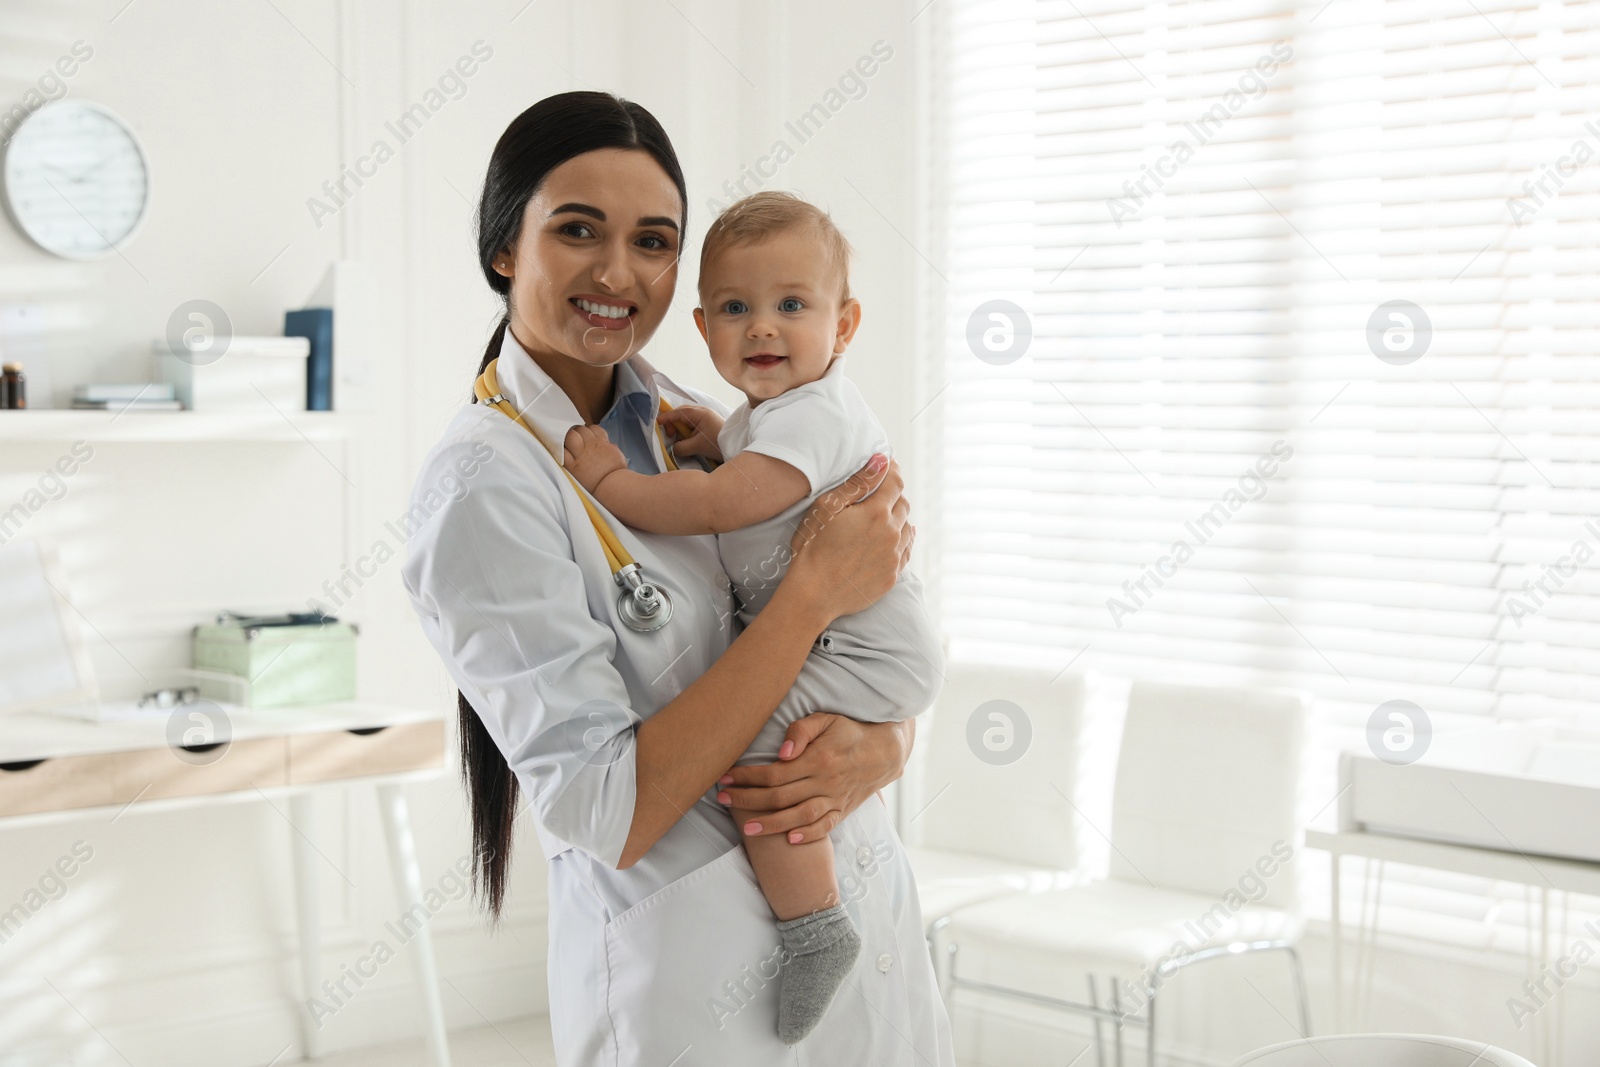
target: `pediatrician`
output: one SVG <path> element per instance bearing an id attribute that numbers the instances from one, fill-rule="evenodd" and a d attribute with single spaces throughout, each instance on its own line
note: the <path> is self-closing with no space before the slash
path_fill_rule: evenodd
<path id="1" fill-rule="evenodd" d="M 676 385 L 639 355 L 672 304 L 688 200 L 681 169 L 665 132 L 644 108 L 602 93 L 571 92 L 543 100 L 513 120 L 493 150 L 477 215 L 480 266 L 508 309 L 486 352 L 474 396 L 422 464 L 413 499 L 435 514 L 412 538 L 404 578 L 425 631 L 461 691 L 461 735 L 481 892 L 496 916 L 504 899 L 514 819 L 526 803 L 549 867 L 549 1014 L 559 1063 L 567 1067 L 706 1067 L 792 1064 L 954 1067 L 950 1033 L 927 955 L 911 869 L 877 790 L 899 777 L 911 748 L 912 724 L 862 724 L 838 715 L 816 714 L 793 725 L 780 763 L 730 770 L 796 678 L 808 651 L 834 618 L 866 609 L 893 585 L 915 538 L 897 469 L 879 458 L 817 504 L 794 545 L 795 556 L 769 607 L 741 632 L 713 538 L 656 536 L 624 528 L 586 498 L 560 465 L 560 445 L 572 425 L 600 424 L 638 472 L 657 473 L 696 450 L 688 439 L 676 458 L 658 427 L 658 413 L 687 402 L 725 410 L 711 397 Z M 857 966 L 817 1029 L 798 1047 L 776 1037 L 779 936 L 724 805 L 729 803 L 769 813 L 741 830 L 808 841 L 831 832 L 844 900 L 864 942 Z"/>

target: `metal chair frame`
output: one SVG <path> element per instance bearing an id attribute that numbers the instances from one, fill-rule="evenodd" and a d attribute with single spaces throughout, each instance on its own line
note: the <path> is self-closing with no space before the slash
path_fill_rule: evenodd
<path id="1" fill-rule="evenodd" d="M 1082 1003 L 960 977 L 955 969 L 959 945 L 952 943 L 947 947 L 948 966 L 944 975 L 940 973 L 937 945 L 938 934 L 954 917 L 953 913 L 941 916 L 928 925 L 925 935 L 936 977 L 954 1029 L 953 996 L 956 989 L 964 989 L 1088 1016 L 1094 1020 L 1097 1067 L 1106 1067 L 1106 1053 L 1102 1027 L 1105 1022 L 1113 1023 L 1114 1067 L 1124 1067 L 1123 1027 L 1144 1028 L 1147 1067 L 1156 1067 L 1155 1004 L 1159 989 L 1151 989 L 1142 1016 L 1121 1010 L 1120 991 L 1114 975 L 1108 976 L 1111 1006 L 1101 1007 L 1096 974 L 1088 973 L 1089 1003 Z M 1288 955 L 1297 998 L 1301 1037 L 1312 1037 L 1310 1011 L 1303 965 L 1295 941 L 1283 939 L 1231 943 L 1204 949 L 1163 966 L 1160 973 L 1164 981 L 1190 965 L 1224 957 L 1269 951 L 1283 951 Z"/>

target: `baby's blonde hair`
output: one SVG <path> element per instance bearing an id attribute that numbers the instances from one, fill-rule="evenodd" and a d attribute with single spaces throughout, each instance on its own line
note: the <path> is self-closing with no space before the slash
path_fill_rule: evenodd
<path id="1" fill-rule="evenodd" d="M 731 247 L 761 242 L 779 233 L 794 229 L 806 230 L 823 244 L 826 256 L 840 277 L 840 301 L 849 300 L 849 263 L 852 251 L 851 246 L 826 212 L 791 193 L 776 191 L 762 191 L 735 202 L 714 220 L 704 240 L 700 265 L 702 285 L 708 263 Z"/>

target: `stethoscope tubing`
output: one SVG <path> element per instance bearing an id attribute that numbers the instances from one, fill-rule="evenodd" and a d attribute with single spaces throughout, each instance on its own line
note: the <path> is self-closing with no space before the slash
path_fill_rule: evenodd
<path id="1" fill-rule="evenodd" d="M 582 503 L 600 542 L 614 581 L 622 588 L 618 605 L 619 613 L 625 625 L 638 632 L 651 632 L 664 626 L 674 613 L 671 598 L 664 589 L 645 580 L 643 568 L 626 549 L 589 494 L 561 462 L 559 455 L 500 392 L 497 374 L 498 357 L 489 362 L 474 384 L 474 393 L 478 400 L 497 409 L 528 431 L 551 456 L 566 477 Z M 657 422 L 655 429 L 665 463 L 670 470 L 679 469 Z M 672 411 L 672 406 L 662 397 L 659 402 L 661 411 Z"/>

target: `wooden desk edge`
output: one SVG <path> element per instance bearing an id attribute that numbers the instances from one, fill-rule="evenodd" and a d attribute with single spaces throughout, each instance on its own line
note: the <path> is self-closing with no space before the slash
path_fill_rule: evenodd
<path id="1" fill-rule="evenodd" d="M 429 768 L 326 780 L 316 782 L 278 785 L 225 792 L 205 793 L 92 807 L 0 815 L 0 830 L 90 818 L 110 814 L 113 823 L 125 812 L 155 813 L 218 803 L 235 803 L 288 797 L 294 794 L 347 786 L 374 786 L 386 784 L 415 784 L 434 780 L 446 774 L 448 767 Z"/>

